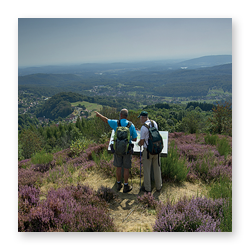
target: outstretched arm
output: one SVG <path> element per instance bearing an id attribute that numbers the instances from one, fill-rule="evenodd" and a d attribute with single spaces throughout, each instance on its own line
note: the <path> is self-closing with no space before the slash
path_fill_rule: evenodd
<path id="1" fill-rule="evenodd" d="M 100 114 L 99 112 L 95 111 L 97 117 L 99 117 L 103 122 L 108 123 L 108 118 Z"/>

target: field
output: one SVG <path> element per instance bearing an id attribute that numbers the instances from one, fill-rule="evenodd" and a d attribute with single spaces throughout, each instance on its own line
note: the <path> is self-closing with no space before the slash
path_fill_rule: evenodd
<path id="1" fill-rule="evenodd" d="M 107 142 L 103 144 L 97 144 L 84 139 L 75 143 L 69 148 L 51 155 L 38 156 L 18 162 L 18 184 L 19 192 L 18 231 L 29 231 L 74 232 L 79 231 L 83 232 L 90 231 L 148 232 L 173 231 L 232 231 L 231 191 L 232 173 L 232 138 L 227 136 L 210 136 L 203 134 L 186 135 L 182 133 L 169 133 L 169 156 L 161 159 L 163 186 L 159 194 L 152 183 L 152 193 L 147 194 L 140 191 L 140 161 L 139 156 L 133 156 L 131 173 L 129 181 L 133 186 L 133 190 L 126 194 L 116 191 L 115 168 L 112 163 L 113 155 L 107 153 Z M 48 162 L 40 162 L 41 159 L 49 158 Z M 143 165 L 142 167 L 141 183 L 143 184 Z"/>
<path id="2" fill-rule="evenodd" d="M 90 118 L 91 117 L 95 116 L 95 113 L 92 111 L 100 111 L 102 109 L 102 105 L 100 105 L 95 103 L 91 103 L 84 101 L 79 102 L 72 103 L 70 104 L 74 107 L 77 107 L 80 103 L 80 105 L 84 105 L 85 106 L 87 111 L 90 112 L 91 112 Z"/>

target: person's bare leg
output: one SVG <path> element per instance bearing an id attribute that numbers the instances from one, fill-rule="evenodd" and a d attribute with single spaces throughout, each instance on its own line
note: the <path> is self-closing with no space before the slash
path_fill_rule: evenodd
<path id="1" fill-rule="evenodd" d="M 122 168 L 121 167 L 117 167 L 116 172 L 116 178 L 119 183 L 121 180 L 121 172 Z"/>
<path id="2" fill-rule="evenodd" d="M 124 167 L 124 183 L 128 183 L 129 175 L 129 169 L 125 169 Z"/>

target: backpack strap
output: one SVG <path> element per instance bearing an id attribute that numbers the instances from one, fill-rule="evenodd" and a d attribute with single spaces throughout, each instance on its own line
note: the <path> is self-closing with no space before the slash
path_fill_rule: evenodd
<path id="1" fill-rule="evenodd" d="M 130 128 L 130 127 L 132 124 L 133 123 L 129 121 L 126 127 Z"/>
<path id="2" fill-rule="evenodd" d="M 154 128 L 154 124 L 153 120 L 150 120 L 152 128 L 153 126 Z"/>
<path id="3" fill-rule="evenodd" d="M 130 128 L 130 127 L 132 124 L 132 122 L 128 121 L 128 125 L 127 123 L 126 127 Z M 119 119 L 117 122 L 118 127 L 121 126 L 121 123 Z"/>
<path id="4" fill-rule="evenodd" d="M 144 126 L 148 129 L 151 127 L 145 123 L 142 125 Z"/>

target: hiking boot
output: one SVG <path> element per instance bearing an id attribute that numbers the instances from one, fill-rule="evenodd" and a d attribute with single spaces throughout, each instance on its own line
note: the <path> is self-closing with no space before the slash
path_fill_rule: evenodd
<path id="1" fill-rule="evenodd" d="M 127 193 L 131 191 L 132 190 L 132 186 L 128 185 L 124 185 L 123 192 L 123 193 Z"/>
<path id="2" fill-rule="evenodd" d="M 119 192 L 121 190 L 122 186 L 123 186 L 121 182 L 119 183 L 117 183 L 117 191 Z"/>
<path id="3" fill-rule="evenodd" d="M 141 188 L 141 191 L 148 193 L 151 193 L 151 191 L 147 191 L 143 185 Z"/>

